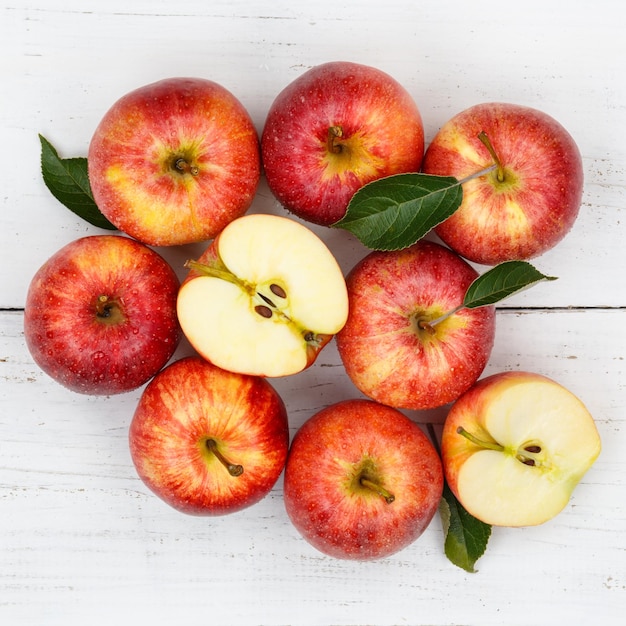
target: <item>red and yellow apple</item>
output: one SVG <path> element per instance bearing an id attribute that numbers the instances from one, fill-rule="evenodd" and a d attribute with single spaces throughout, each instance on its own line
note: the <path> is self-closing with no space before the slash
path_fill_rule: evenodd
<path id="1" fill-rule="evenodd" d="M 289 517 L 300 534 L 319 551 L 337 558 L 361 560 L 380 559 L 391 555 L 410 545 L 424 532 L 438 509 L 443 489 L 443 473 L 440 459 L 431 442 L 418 426 L 398 410 L 368 400 L 352 399 L 334 404 L 313 415 L 300 427 L 291 444 L 284 475 L 284 502 Z"/>
<path id="2" fill-rule="evenodd" d="M 408 248 L 391 252 L 372 251 L 354 267 L 346 278 L 349 298 L 349 314 L 346 323 L 336 338 L 339 354 L 349 377 L 360 391 L 374 400 L 397 408 L 421 410 L 438 407 L 453 401 L 474 384 L 486 366 L 493 345 L 495 333 L 495 310 L 493 306 L 470 309 L 461 308 L 467 288 L 478 276 L 477 272 L 464 260 L 451 250 L 429 240 L 422 240 Z"/>
<path id="3" fill-rule="evenodd" d="M 583 170 L 581 154 L 573 138 L 561 124 L 545 113 L 529 107 L 506 103 L 483 103 L 466 109 L 446 122 L 434 137 L 425 154 L 422 168 L 424 173 L 455 177 L 460 180 L 470 177 L 495 161 L 497 166 L 493 171 L 464 183 L 462 203 L 455 213 L 434 229 L 440 238 L 460 255 L 474 262 L 491 265 L 510 260 L 525 260 L 539 255 L 554 247 L 571 229 L 578 215 L 583 193 Z"/>
<path id="4" fill-rule="evenodd" d="M 27 293 L 24 316 L 24 329 L 26 344 L 39 367 L 59 383 L 76 392 L 97 395 L 115 394 L 132 390 L 145 383 L 164 366 L 173 354 L 181 337 L 176 314 L 176 303 L 179 281 L 173 270 L 161 256 L 146 246 L 129 238 L 115 235 L 98 235 L 84 237 L 67 244 L 46 261 L 33 277 Z"/>
<path id="5" fill-rule="evenodd" d="M 198 78 L 168 78 L 139 88 L 121 97 L 106 113 L 94 132 L 88 151 L 88 172 L 94 199 L 102 213 L 120 230 L 149 245 L 166 246 L 191 243 L 212 239 L 232 220 L 244 214 L 251 205 L 260 177 L 260 148 L 258 135 L 249 114 L 239 100 L 228 90 L 212 81 Z"/>
<path id="6" fill-rule="evenodd" d="M 389 75 L 373 67 L 349 62 L 330 62 L 312 68 L 297 78 L 280 92 L 270 107 L 261 137 L 262 158 L 268 185 L 281 204 L 301 218 L 326 227 L 342 218 L 353 194 L 366 183 L 388 175 L 419 171 L 424 151 L 424 134 L 422 121 L 418 108 L 408 91 Z"/>
<path id="7" fill-rule="evenodd" d="M 536 525 L 546 522 L 562 511 L 569 501 L 573 490 L 601 452 L 601 441 L 593 418 L 581 400 L 556 381 L 539 374 L 520 371 L 512 371 L 495 374 L 480 380 L 454 403 L 444 423 L 441 445 L 442 460 L 448 485 L 458 500 L 469 513 L 487 524 L 513 527 Z"/>
<path id="8" fill-rule="evenodd" d="M 294 374 L 312 365 L 321 350 L 342 327 L 347 317 L 348 301 L 345 279 L 331 251 L 312 230 L 290 218 L 268 214 L 250 214 L 237 219 L 227 226 L 211 244 L 198 260 L 189 262 L 190 273 L 183 283 L 178 296 L 177 311 L 183 332 L 196 351 L 209 361 L 224 369 L 236 372 L 273 377 Z"/>
<path id="9" fill-rule="evenodd" d="M 288 419 L 284 404 L 276 391 L 265 379 L 225 371 L 196 356 L 190 356 L 174 362 L 160 372 L 146 387 L 135 410 L 129 430 L 129 441 L 132 460 L 139 476 L 148 488 L 169 505 L 184 513 L 195 515 L 223 515 L 244 509 L 260 501 L 269 493 L 281 474 L 287 457 L 289 441 Z"/>

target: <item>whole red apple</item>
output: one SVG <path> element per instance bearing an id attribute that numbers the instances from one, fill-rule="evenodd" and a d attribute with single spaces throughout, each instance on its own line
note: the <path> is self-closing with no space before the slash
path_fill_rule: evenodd
<path id="1" fill-rule="evenodd" d="M 160 498 L 179 511 L 195 515 L 221 515 L 241 510 L 259 501 L 269 493 L 283 470 L 288 452 L 289 436 L 287 413 L 281 398 L 272 386 L 263 378 L 227 372 L 198 357 L 185 357 L 171 364 L 154 377 L 143 392 L 130 425 L 129 440 L 132 459 L 141 480 Z"/>
<path id="2" fill-rule="evenodd" d="M 407 249 L 390 252 L 372 252 L 355 265 L 347 277 L 349 312 L 347 322 L 336 338 L 339 353 L 349 377 L 359 390 L 376 401 L 398 408 L 421 410 L 438 407 L 455 400 L 477 380 L 487 363 L 493 345 L 495 333 L 495 310 L 493 306 L 470 309 L 460 308 L 468 287 L 479 275 L 466 261 L 451 250 L 431 241 L 422 240 Z"/>
<path id="3" fill-rule="evenodd" d="M 416 540 L 428 526 L 439 506 L 443 487 L 443 472 L 440 459 L 432 444 L 416 423 L 395 409 L 368 400 L 354 399 L 333 404 L 308 419 L 294 437 L 286 464 L 284 480 L 284 499 L 287 513 L 296 528 L 308 542 L 325 554 L 344 559 L 367 560 L 382 558 L 398 552 Z"/>
<path id="4" fill-rule="evenodd" d="M 541 524 L 554 517 L 566 506 L 575 487 L 600 454 L 601 442 L 593 418 L 581 400 L 570 391 L 552 379 L 532 372 L 512 371 L 498 373 L 482 379 L 455 402 L 446 418 L 442 434 L 441 449 L 446 477 L 450 488 L 467 511 L 487 524 L 505 526 L 524 526 Z"/>
<path id="5" fill-rule="evenodd" d="M 349 62 L 331 62 L 314 67 L 296 79 L 280 92 L 270 107 L 261 137 L 261 146 L 264 169 L 269 187 L 285 208 L 301 218 L 322 225 L 329 225 L 341 219 L 353 194 L 364 184 L 388 175 L 418 171 L 422 162 L 424 147 L 424 133 L 420 113 L 410 94 L 392 77 L 376 68 Z"/>
<path id="6" fill-rule="evenodd" d="M 260 177 L 260 153 L 258 135 L 249 114 L 232 93 L 214 82 L 198 78 L 169 78 L 139 88 L 123 96 L 107 111 L 94 133 L 88 151 L 88 172 L 94 199 L 102 213 L 119 229 L 148 245 L 165 246 L 191 243 L 211 239 L 235 218 L 245 213 L 252 203 Z"/>
<path id="7" fill-rule="evenodd" d="M 67 244 L 46 261 L 33 277 L 27 293 L 24 315 L 24 330 L 27 347 L 39 367 L 59 383 L 75 392 L 94 395 L 116 394 L 132 390 L 144 384 L 167 363 L 178 345 L 181 335 L 176 314 L 176 303 L 179 281 L 169 264 L 157 253 L 139 242 L 117 235 L 97 235 L 82 238 Z"/>
<path id="8" fill-rule="evenodd" d="M 423 168 L 424 173 L 466 178 L 495 162 L 498 167 L 489 173 L 464 183 L 462 204 L 454 214 L 436 228 L 436 232 L 444 242 L 465 258 L 478 263 L 492 265 L 509 260 L 524 260 L 540 255 L 555 246 L 570 230 L 578 216 L 583 190 L 583 171 L 581 155 L 573 138 L 561 124 L 547 114 L 532 108 L 506 103 L 484 103 L 469 108 L 450 119 L 434 137 L 425 154 Z"/>

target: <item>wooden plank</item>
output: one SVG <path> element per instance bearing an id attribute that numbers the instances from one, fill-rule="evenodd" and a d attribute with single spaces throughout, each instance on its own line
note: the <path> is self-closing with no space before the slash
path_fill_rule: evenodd
<path id="1" fill-rule="evenodd" d="M 526 369 L 554 377 L 580 396 L 595 416 L 604 444 L 602 455 L 580 484 L 564 512 L 544 526 L 522 529 L 494 529 L 486 554 L 478 563 L 478 574 L 466 574 L 448 562 L 442 552 L 442 533 L 438 517 L 415 544 L 393 557 L 378 562 L 359 564 L 331 559 L 316 552 L 297 535 L 283 510 L 281 481 L 264 501 L 244 512 L 221 518 L 192 518 L 173 511 L 145 489 L 134 473 L 127 447 L 127 429 L 139 392 L 108 398 L 83 397 L 63 390 L 33 365 L 23 343 L 20 312 L 0 314 L 1 474 L 0 569 L 0 616 L 10 618 L 6 623 L 75 623 L 96 611 L 96 623 L 124 615 L 164 621 L 180 619 L 203 606 L 212 623 L 295 623 L 458 624 L 587 623 L 594 617 L 606 624 L 617 624 L 626 598 L 623 561 L 626 542 L 626 511 L 623 495 L 626 472 L 624 415 L 624 311 L 499 312 L 497 340 L 486 374 L 506 369 Z M 343 373 L 332 343 L 312 368 L 299 375 L 274 381 L 288 407 L 293 431 L 319 407 L 356 394 Z M 443 411 L 408 414 L 419 422 L 443 420 Z M 55 617 L 37 622 L 42 614 Z"/>
<path id="2" fill-rule="evenodd" d="M 2 187 L 0 201 L 0 624 L 23 626 L 140 623 L 279 624 L 419 624 L 438 625 L 621 624 L 626 606 L 625 409 L 626 221 L 626 83 L 623 79 L 626 44 L 618 1 L 556 3 L 528 0 L 524 5 L 441 1 L 426 7 L 411 0 L 355 3 L 272 1 L 156 3 L 145 0 L 86 3 L 82 0 L 20 0 L 0 5 L 0 127 Z M 526 369 L 552 376 L 582 398 L 596 418 L 604 451 L 557 519 L 536 528 L 496 529 L 474 575 L 453 567 L 443 554 L 441 528 L 437 518 L 417 542 L 394 557 L 371 563 L 352 563 L 324 557 L 298 536 L 284 512 L 281 481 L 264 501 L 244 512 L 221 518 L 193 518 L 177 513 L 148 492 L 136 476 L 128 452 L 127 429 L 141 391 L 106 399 L 66 392 L 38 369 L 23 344 L 22 310 L 29 281 L 40 264 L 65 243 L 98 232 L 67 212 L 47 191 L 40 176 L 38 132 L 44 134 L 64 156 L 85 156 L 94 128 L 113 101 L 131 89 L 169 75 L 204 76 L 227 86 L 248 108 L 260 133 L 271 101 L 284 86 L 314 64 L 341 58 L 381 67 L 408 88 L 423 113 L 427 142 L 450 116 L 477 102 L 504 100 L 537 107 L 554 116 L 572 133 L 582 152 L 586 183 L 580 217 L 560 246 L 533 261 L 541 271 L 560 277 L 515 296 L 500 307 L 495 347 L 485 374 L 507 369 Z M 274 381 L 289 410 L 292 436 L 309 415 L 330 403 L 358 395 L 344 373 L 333 342 L 312 368 L 296 376 Z M 367 251 L 347 233 L 316 227 L 347 272 Z M 199 255 L 205 244 L 161 251 L 182 277 L 184 260 Z M 262 180 L 252 211 L 283 213 Z M 408 415 L 423 425 L 432 421 L 439 430 L 446 408 Z M 191 352 L 184 344 L 176 356 Z"/>

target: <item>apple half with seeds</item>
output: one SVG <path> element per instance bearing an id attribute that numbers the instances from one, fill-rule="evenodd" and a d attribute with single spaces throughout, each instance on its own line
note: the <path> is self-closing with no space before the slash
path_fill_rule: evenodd
<path id="1" fill-rule="evenodd" d="M 249 214 L 233 221 L 220 233 L 197 261 L 187 261 L 191 271 L 184 281 L 178 295 L 177 310 L 181 328 L 193 348 L 208 361 L 226 370 L 241 373 L 271 377 L 290 375 L 304 370 L 314 362 L 319 352 L 345 324 L 348 311 L 348 299 L 345 279 L 335 258 L 324 242 L 309 228 L 289 218 L 268 214 Z"/>
<path id="2" fill-rule="evenodd" d="M 455 402 L 446 419 L 442 435 L 441 450 L 446 479 L 453 493 L 470 514 L 488 524 L 514 527 L 538 525 L 556 516 L 567 504 L 574 489 L 601 452 L 601 441 L 592 416 L 579 398 L 554 380 L 535 373 L 515 371 L 495 374 L 481 380 Z"/>

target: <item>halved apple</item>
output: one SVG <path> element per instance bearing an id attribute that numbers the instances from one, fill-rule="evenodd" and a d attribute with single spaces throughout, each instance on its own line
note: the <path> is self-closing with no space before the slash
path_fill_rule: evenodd
<path id="1" fill-rule="evenodd" d="M 289 218 L 266 214 L 249 214 L 233 221 L 222 231 L 200 258 L 187 264 L 191 270 L 179 291 L 177 309 L 180 325 L 186 337 L 199 354 L 212 363 L 229 371 L 271 377 L 290 375 L 304 370 L 314 362 L 319 352 L 347 321 L 348 301 L 345 279 L 335 258 L 323 241 L 307 227 Z"/>
<path id="2" fill-rule="evenodd" d="M 488 524 L 515 527 L 541 524 L 556 516 L 567 504 L 575 487 L 600 454 L 601 441 L 592 416 L 579 398 L 555 381 L 539 374 L 518 371 L 498 373 L 481 380 L 454 403 L 446 419 L 442 435 L 442 458 L 447 481 L 453 493 L 470 514 Z"/>

